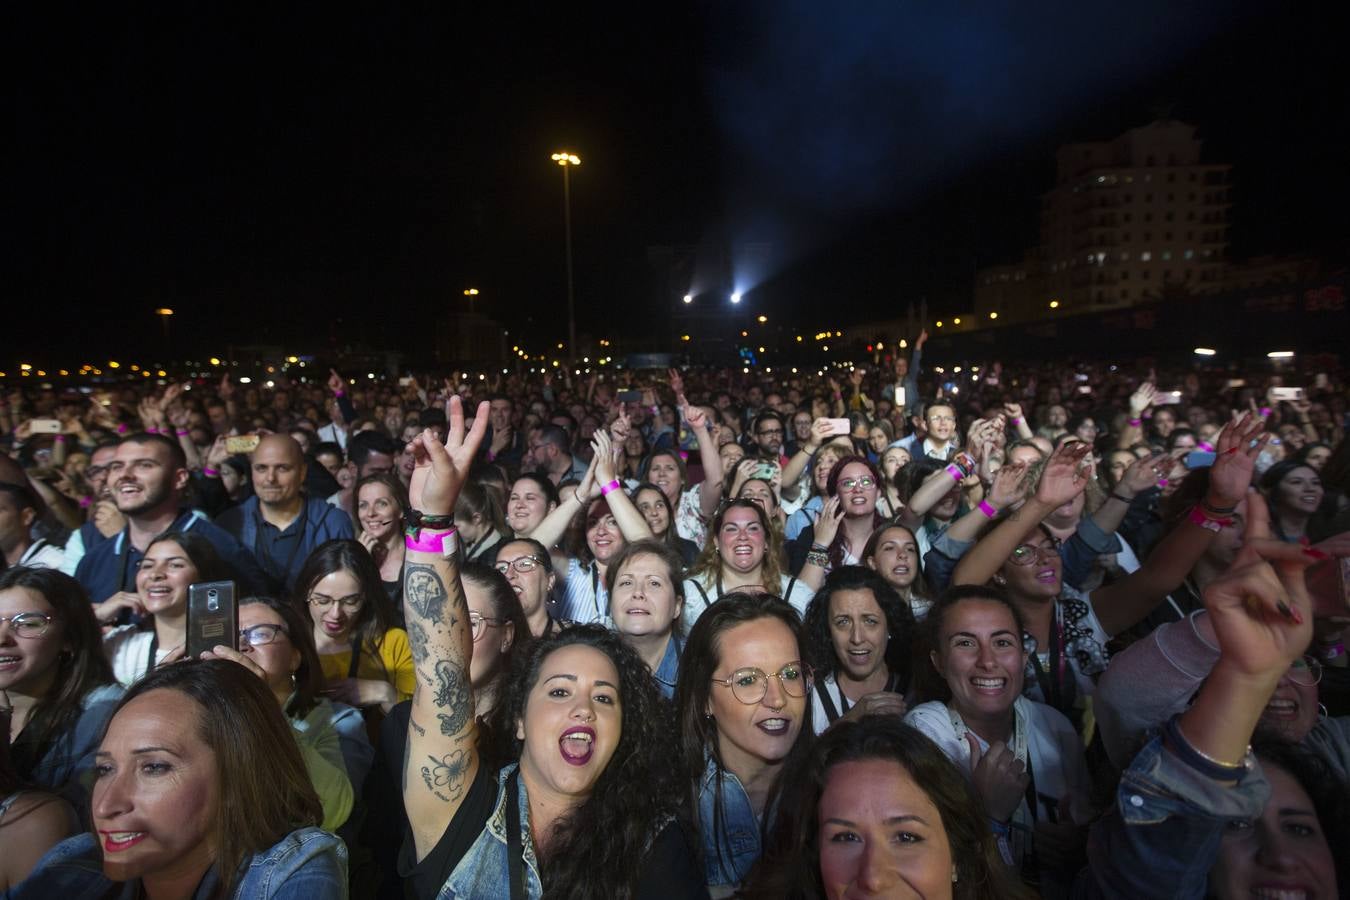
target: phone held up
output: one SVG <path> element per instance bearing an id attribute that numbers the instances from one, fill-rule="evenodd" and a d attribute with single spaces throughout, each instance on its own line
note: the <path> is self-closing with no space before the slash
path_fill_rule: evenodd
<path id="1" fill-rule="evenodd" d="M 231 581 L 195 583 L 189 586 L 187 617 L 187 636 L 185 652 L 186 658 L 197 659 L 203 653 L 223 644 L 238 651 L 238 613 L 235 582 Z"/>

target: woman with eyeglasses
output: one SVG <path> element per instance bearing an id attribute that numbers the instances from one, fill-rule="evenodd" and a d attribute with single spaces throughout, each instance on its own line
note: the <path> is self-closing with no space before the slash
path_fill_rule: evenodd
<path id="1" fill-rule="evenodd" d="M 76 580 L 55 570 L 15 567 L 0 574 L 0 704 L 10 708 L 10 753 L 14 771 L 23 782 L 61 794 L 79 811 L 88 799 L 85 786 L 99 739 L 124 689 L 115 683 L 88 596 Z"/>
<path id="2" fill-rule="evenodd" d="M 713 519 L 709 542 L 686 574 L 683 591 L 685 602 L 682 615 L 686 632 L 690 631 L 700 615 L 730 593 L 765 593 L 785 599 L 800 615 L 804 614 L 814 592 L 802 582 L 782 570 L 782 545 L 763 508 L 755 502 L 743 499 L 730 501 L 721 508 Z"/>
<path id="3" fill-rule="evenodd" d="M 230 580 L 235 576 L 220 558 L 212 544 L 200 535 L 188 532 L 166 532 L 152 539 L 136 572 L 136 595 L 120 593 L 93 608 L 101 622 L 114 622 L 123 609 L 130 609 L 141 616 L 140 624 L 119 626 L 104 634 L 104 649 L 119 683 L 128 687 L 186 644 L 188 588 L 193 583 Z"/>
<path id="4" fill-rule="evenodd" d="M 309 616 L 328 696 L 373 715 L 385 713 L 396 703 L 412 697 L 414 676 L 413 661 L 406 631 L 393 625 L 393 618 L 379 572 L 370 556 L 358 541 L 338 539 L 321 544 L 307 559 L 297 579 L 297 601 Z"/>
<path id="5" fill-rule="evenodd" d="M 807 697 L 812 684 L 799 616 L 793 608 L 773 595 L 733 593 L 708 608 L 690 631 L 675 697 L 683 782 L 701 839 L 707 885 L 714 896 L 730 896 L 762 853 L 762 834 L 771 828 L 782 770 L 808 753 L 814 734 Z"/>
<path id="6" fill-rule="evenodd" d="M 497 703 L 517 647 L 529 639 L 528 626 L 521 604 L 510 582 L 499 570 L 477 561 L 467 561 L 461 571 L 473 646 L 470 674 L 476 713 L 481 719 L 488 720 Z"/>
<path id="7" fill-rule="evenodd" d="M 543 545 L 531 538 L 517 538 L 499 548 L 494 568 L 506 578 L 517 598 L 524 615 L 527 632 L 519 632 L 519 639 L 523 642 L 527 637 L 538 638 L 556 634 L 569 623 L 553 618 L 547 600 L 556 583 L 551 555 Z"/>
<path id="8" fill-rule="evenodd" d="M 1065 896 L 1082 861 L 1083 827 L 1090 820 L 1089 785 L 1083 744 L 1070 721 L 1057 710 L 1022 696 L 1027 655 L 1022 644 L 1023 626 L 1016 609 L 997 591 L 975 585 L 950 589 L 935 605 L 925 621 L 931 664 L 939 677 L 932 691 L 935 698 L 916 706 L 904 719 L 927 736 L 971 778 L 1002 849 L 1020 870 L 1024 881 L 1040 886 L 1045 896 Z"/>
<path id="9" fill-rule="evenodd" d="M 1078 726 L 1097 677 L 1106 669 L 1108 640 L 1142 620 L 1180 585 L 1236 511 L 1251 482 L 1255 457 L 1265 442 L 1260 423 L 1247 416 L 1224 427 L 1217 440 L 1218 458 L 1210 470 L 1209 486 L 1204 498 L 1154 549 L 1146 562 L 1129 576 L 1085 594 L 1063 583 L 1063 565 L 1057 541 L 1041 521 L 1086 489 L 1089 446 L 1079 441 L 1062 446 L 1047 460 L 1038 485 L 1015 515 L 992 520 L 985 535 L 962 557 L 953 574 L 953 585 L 991 583 L 1006 594 L 1021 616 L 1035 652 L 1029 654 L 1024 690 L 1030 698 L 1054 706 Z"/>
<path id="10" fill-rule="evenodd" d="M 827 496 L 818 519 L 801 533 L 789 548 L 789 567 L 813 590 L 818 590 L 831 570 L 838 566 L 860 564 L 865 546 L 873 532 L 883 520 L 876 508 L 881 489 L 881 477 L 875 466 L 864 457 L 855 455 L 841 458 L 830 472 L 826 485 Z"/>

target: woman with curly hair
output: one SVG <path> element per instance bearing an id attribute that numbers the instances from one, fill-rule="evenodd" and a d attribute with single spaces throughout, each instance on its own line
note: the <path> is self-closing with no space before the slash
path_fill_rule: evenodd
<path id="1" fill-rule="evenodd" d="M 852 711 L 852 718 L 880 711 L 902 716 L 906 709 L 904 696 L 909 688 L 914 621 L 910 608 L 877 572 L 860 566 L 843 566 L 831 573 L 809 606 L 804 622 L 809 661 L 814 675 L 812 698 L 814 724 L 817 734 Z"/>
<path id="2" fill-rule="evenodd" d="M 868 896 L 920 896 L 934 900 L 1020 900 L 1031 896 L 1005 869 L 976 797 L 959 771 L 927 738 L 890 716 L 870 716 L 838 724 L 821 737 L 804 760 L 787 773 L 779 816 L 765 853 L 739 896 L 753 900 L 813 900 L 854 896 L 848 888 L 859 881 L 869 886 Z"/>
<path id="3" fill-rule="evenodd" d="M 457 494 L 486 431 L 487 403 L 482 403 L 466 438 L 462 405 L 456 396 L 450 400 L 448 441 L 443 445 L 429 430 L 408 445 L 416 460 L 409 496 L 424 526 L 408 536 L 405 593 L 417 677 L 403 768 L 403 800 L 411 828 L 399 867 L 415 897 L 526 897 L 593 898 L 697 897 L 706 894 L 691 849 L 674 815 L 676 795 L 668 753 L 670 728 L 645 664 L 617 635 L 600 626 L 577 626 L 529 643 L 495 709 L 493 731 L 509 737 L 515 761 L 494 773 L 480 757 L 470 668 L 474 640 L 457 555 L 458 538 L 450 522 Z"/>

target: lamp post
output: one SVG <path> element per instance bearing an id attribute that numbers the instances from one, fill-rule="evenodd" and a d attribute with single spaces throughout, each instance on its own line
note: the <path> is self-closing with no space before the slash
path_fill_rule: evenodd
<path id="1" fill-rule="evenodd" d="M 175 312 L 169 308 L 157 308 L 153 312 L 161 318 L 164 338 L 166 346 L 170 343 L 169 323 L 169 319 Z"/>
<path id="2" fill-rule="evenodd" d="M 473 310 L 474 298 L 479 295 L 480 291 L 476 288 L 468 288 L 463 291 L 464 296 L 469 297 L 469 310 L 471 317 L 473 314 Z"/>
<path id="3" fill-rule="evenodd" d="M 577 155 L 566 151 L 552 154 L 551 159 L 561 167 L 563 172 L 567 291 L 568 313 L 568 343 L 567 348 L 569 360 L 574 360 L 576 342 L 574 304 L 572 251 L 570 225 L 570 168 L 580 165 L 581 161 Z"/>

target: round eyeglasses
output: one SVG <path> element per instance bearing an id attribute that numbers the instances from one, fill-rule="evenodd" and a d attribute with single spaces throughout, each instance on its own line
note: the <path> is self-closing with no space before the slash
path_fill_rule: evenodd
<path id="1" fill-rule="evenodd" d="M 364 594 L 354 594 L 335 599 L 321 594 L 312 594 L 307 599 L 309 604 L 322 609 L 330 606 L 335 602 L 345 609 L 351 610 L 360 607 L 365 598 Z"/>
<path id="2" fill-rule="evenodd" d="M 1310 656 L 1305 656 L 1292 662 L 1286 674 L 1290 681 L 1303 686 L 1315 686 L 1320 682 L 1322 675 L 1322 665 L 1318 660 Z"/>
<path id="3" fill-rule="evenodd" d="M 472 641 L 475 642 L 479 641 L 486 631 L 486 627 L 499 627 L 505 623 L 506 619 L 485 617 L 475 612 L 470 612 L 469 617 L 471 628 Z"/>
<path id="4" fill-rule="evenodd" d="M 269 623 L 252 626 L 239 630 L 240 647 L 249 646 L 254 647 L 267 645 L 274 642 L 278 634 L 289 634 L 283 626 Z"/>
<path id="5" fill-rule="evenodd" d="M 512 569 L 521 574 L 526 574 L 533 571 L 544 563 L 535 556 L 524 556 L 510 561 L 499 561 L 494 564 L 494 569 L 505 576 Z"/>
<path id="6" fill-rule="evenodd" d="M 840 490 L 846 491 L 850 491 L 856 488 L 869 489 L 876 485 L 876 481 L 870 476 L 855 477 L 841 478 L 837 483 Z"/>
<path id="7" fill-rule="evenodd" d="M 798 698 L 805 696 L 811 684 L 811 669 L 802 663 L 793 662 L 786 665 L 777 673 L 767 674 L 758 668 L 750 667 L 736 670 L 728 679 L 711 679 L 714 683 L 730 688 L 738 701 L 746 705 L 756 705 L 767 695 L 769 678 L 778 678 L 782 689 L 790 696 Z"/>
<path id="8" fill-rule="evenodd" d="M 10 616 L 0 616 L 0 624 L 7 623 L 17 637 L 26 638 L 36 638 L 45 634 L 54 617 L 35 612 L 23 612 Z"/>
<path id="9" fill-rule="evenodd" d="M 1014 565 L 1023 566 L 1028 566 L 1041 562 L 1048 562 L 1058 555 L 1060 543 L 1056 540 L 1049 544 L 1038 546 L 1030 544 L 1023 544 L 1013 549 L 1010 560 Z"/>

